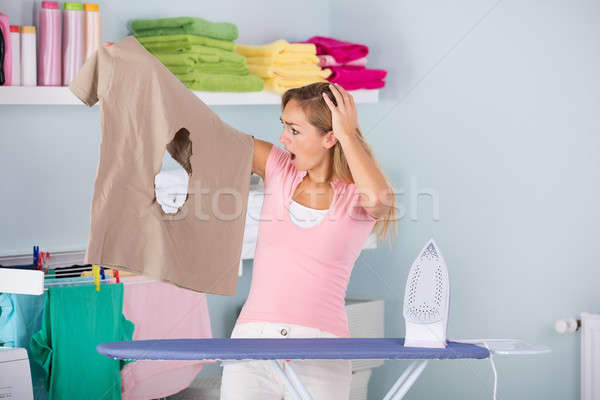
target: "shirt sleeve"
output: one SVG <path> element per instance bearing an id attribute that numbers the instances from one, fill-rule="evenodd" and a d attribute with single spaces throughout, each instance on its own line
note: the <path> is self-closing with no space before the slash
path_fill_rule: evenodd
<path id="1" fill-rule="evenodd" d="M 264 181 L 265 187 L 271 184 L 271 181 L 279 179 L 285 174 L 289 172 L 289 168 L 291 167 L 291 163 L 290 158 L 291 154 L 277 145 L 273 144 L 266 161 L 265 170 L 265 177 Z"/>
<path id="2" fill-rule="evenodd" d="M 103 46 L 89 56 L 75 77 L 70 83 L 69 88 L 83 103 L 90 107 L 97 103 L 103 96 L 107 90 L 112 76 L 111 59 L 106 48 Z"/>
<path id="3" fill-rule="evenodd" d="M 381 221 L 385 218 L 383 216 L 376 218 L 369 214 L 365 208 L 364 208 L 360 202 L 360 194 L 356 191 L 356 187 L 354 185 L 354 189 L 352 201 L 352 217 L 360 221 L 375 222 Z"/>

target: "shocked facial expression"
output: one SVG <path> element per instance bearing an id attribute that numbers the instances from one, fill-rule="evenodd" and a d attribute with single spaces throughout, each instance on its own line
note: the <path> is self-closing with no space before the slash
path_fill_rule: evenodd
<path id="1" fill-rule="evenodd" d="M 312 168 L 320 163 L 326 155 L 331 146 L 327 144 L 327 135 L 322 135 L 321 131 L 310 123 L 306 117 L 305 113 L 295 100 L 290 100 L 286 105 L 281 115 L 280 119 L 283 125 L 283 131 L 279 140 L 291 154 L 291 159 L 297 170 L 307 170 Z"/>

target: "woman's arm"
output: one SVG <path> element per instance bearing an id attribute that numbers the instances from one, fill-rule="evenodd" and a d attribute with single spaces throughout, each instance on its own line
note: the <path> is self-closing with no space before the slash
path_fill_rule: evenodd
<path id="1" fill-rule="evenodd" d="M 355 134 L 358 129 L 357 114 L 353 96 L 337 84 L 331 84 L 331 90 L 336 99 L 337 107 L 326 94 L 322 94 L 332 113 L 332 123 L 333 133 L 341 145 L 359 194 L 361 206 L 374 218 L 380 218 L 387 215 L 394 202 L 393 188 L 388 183 L 374 161 L 367 153 Z"/>
<path id="2" fill-rule="evenodd" d="M 253 138 L 254 142 L 254 152 L 252 172 L 260 176 L 264 181 L 265 175 L 266 161 L 273 145 L 273 144 L 259 139 Z"/>

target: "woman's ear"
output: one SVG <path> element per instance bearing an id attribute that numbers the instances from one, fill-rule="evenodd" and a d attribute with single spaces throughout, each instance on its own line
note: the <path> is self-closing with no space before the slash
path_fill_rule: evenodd
<path id="1" fill-rule="evenodd" d="M 332 129 L 323 135 L 323 146 L 329 149 L 334 146 L 337 142 L 337 138 L 335 136 Z"/>

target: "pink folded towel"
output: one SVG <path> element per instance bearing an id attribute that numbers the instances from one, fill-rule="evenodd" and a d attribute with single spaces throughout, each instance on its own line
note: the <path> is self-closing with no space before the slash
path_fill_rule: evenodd
<path id="1" fill-rule="evenodd" d="M 329 54 L 339 63 L 345 64 L 349 62 L 366 56 L 369 50 L 367 46 L 360 44 L 342 41 L 333 38 L 321 36 L 314 36 L 303 42 L 295 42 L 298 43 L 311 43 L 315 44 L 317 51 L 317 55 L 322 55 Z"/>
<path id="2" fill-rule="evenodd" d="M 362 67 L 348 66 L 341 66 L 337 67 L 329 67 L 332 72 L 328 79 L 328 80 L 336 82 L 345 81 L 343 82 L 362 81 L 372 81 L 381 80 L 385 78 L 387 74 L 387 71 L 382 69 L 370 69 Z"/>
<path id="3" fill-rule="evenodd" d="M 331 55 L 325 54 L 327 55 L 318 55 L 319 63 L 319 67 L 326 68 L 332 66 L 345 66 L 343 65 L 352 66 L 360 66 L 365 67 L 367 63 L 367 57 L 363 57 L 349 62 L 345 64 L 338 63 Z"/>
<path id="4" fill-rule="evenodd" d="M 381 80 L 374 81 L 368 81 L 346 82 L 336 82 L 346 90 L 353 91 L 351 90 L 366 89 L 377 89 L 381 88 L 385 86 L 385 81 Z"/>

